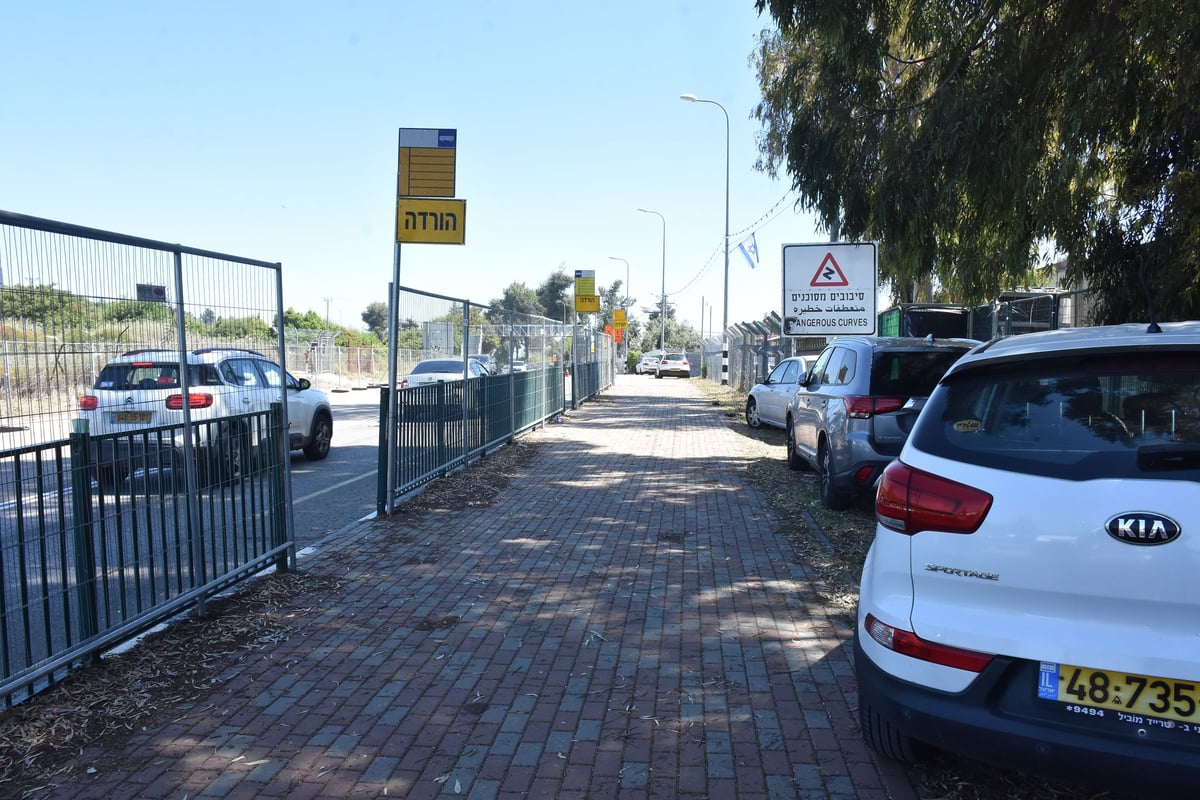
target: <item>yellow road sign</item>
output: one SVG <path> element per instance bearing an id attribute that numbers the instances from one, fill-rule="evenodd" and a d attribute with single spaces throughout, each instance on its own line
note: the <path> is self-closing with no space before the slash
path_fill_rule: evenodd
<path id="1" fill-rule="evenodd" d="M 399 198 L 397 202 L 397 243 L 465 244 L 465 199 L 454 199 Z"/>
<path id="2" fill-rule="evenodd" d="M 626 310 L 622 308 L 613 309 L 613 327 L 618 330 L 623 330 L 627 328 L 627 323 Z"/>
<path id="3" fill-rule="evenodd" d="M 399 153 L 399 171 L 397 195 L 403 197 L 455 197 L 455 174 L 456 152 L 455 148 L 401 147 Z"/>
<path id="4" fill-rule="evenodd" d="M 575 297 L 575 311 L 578 313 L 598 313 L 600 310 L 600 297 L 597 295 L 577 295 Z"/>

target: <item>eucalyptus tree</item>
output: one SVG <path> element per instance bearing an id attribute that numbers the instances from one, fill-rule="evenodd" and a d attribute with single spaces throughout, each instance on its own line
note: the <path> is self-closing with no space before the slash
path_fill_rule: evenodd
<path id="1" fill-rule="evenodd" d="M 1152 295 L 1163 319 L 1200 316 L 1200 145 L 1200 3 L 1185 0 L 756 0 L 759 12 L 769 12 L 777 27 L 762 32 L 753 59 L 762 89 L 758 167 L 772 175 L 786 173 L 806 206 L 837 236 L 881 242 L 881 273 L 903 294 L 916 283 L 934 281 L 963 302 L 990 300 L 998 290 L 1036 281 L 1035 270 L 1065 255 L 1070 280 L 1091 285 L 1099 296 L 1096 322 L 1143 318 Z"/>

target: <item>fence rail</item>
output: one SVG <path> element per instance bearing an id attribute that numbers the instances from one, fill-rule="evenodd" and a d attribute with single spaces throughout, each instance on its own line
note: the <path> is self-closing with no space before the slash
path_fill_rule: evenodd
<path id="1" fill-rule="evenodd" d="M 393 337 L 397 343 L 393 381 L 382 387 L 377 508 L 380 514 L 391 513 L 396 501 L 436 478 L 463 467 L 524 432 L 542 424 L 611 385 L 616 371 L 616 349 L 611 337 L 552 320 L 402 287 L 397 293 Z M 393 390 L 423 359 L 451 359 L 462 365 L 463 378 Z M 468 377 L 468 363 L 474 355 L 496 370 L 481 377 Z"/>
<path id="2" fill-rule="evenodd" d="M 282 385 L 273 411 L 222 420 L 243 427 L 260 446 L 252 467 L 227 480 L 212 460 L 196 463 L 189 443 L 212 440 L 207 421 L 155 428 L 99 436 L 72 426 L 80 396 L 93 385 L 106 362 L 120 352 L 144 348 L 168 349 L 184 364 L 190 350 L 210 346 L 241 346 L 266 352 L 287 368 L 283 334 L 271 325 L 282 318 L 281 265 L 0 211 L 0 389 L 0 678 L 0 699 L 9 706 L 65 677 L 75 665 L 96 659 L 104 650 L 187 608 L 200 608 L 214 594 L 268 566 L 287 568 L 292 551 L 286 391 Z M 173 453 L 169 460 L 119 465 L 115 453 L 137 450 Z M 129 479 L 111 486 L 99 479 L 118 474 Z"/>

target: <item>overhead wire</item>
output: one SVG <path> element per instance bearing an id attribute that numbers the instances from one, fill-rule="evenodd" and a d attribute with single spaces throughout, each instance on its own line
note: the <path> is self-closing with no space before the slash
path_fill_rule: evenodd
<path id="1" fill-rule="evenodd" d="M 767 211 L 751 224 L 738 231 L 730 233 L 730 245 L 744 234 L 757 230 L 773 221 L 785 211 L 784 202 L 794 193 L 794 189 L 788 189 L 780 199 Z M 705 261 L 694 276 L 680 288 L 673 292 L 668 292 L 668 297 L 684 293 L 701 279 L 712 265 L 717 257 L 723 255 L 725 242 L 721 241 L 716 246 L 715 250 Z"/>

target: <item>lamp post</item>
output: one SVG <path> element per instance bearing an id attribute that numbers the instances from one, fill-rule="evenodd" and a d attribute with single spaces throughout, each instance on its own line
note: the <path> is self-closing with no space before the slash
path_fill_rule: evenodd
<path id="1" fill-rule="evenodd" d="M 627 300 L 630 297 L 629 284 L 629 268 L 630 270 L 629 262 L 623 258 L 609 256 L 609 260 L 616 260 L 624 262 L 626 269 L 626 278 L 624 295 Z"/>
<path id="2" fill-rule="evenodd" d="M 666 264 L 665 259 L 666 225 L 665 218 L 660 212 L 644 208 L 638 208 L 637 211 L 658 215 L 662 223 L 662 286 L 660 318 L 661 325 L 660 340 L 660 350 L 665 354 L 665 330 L 666 308 L 665 277 L 665 268 Z"/>
<path id="3" fill-rule="evenodd" d="M 719 102 L 713 100 L 701 99 L 692 94 L 683 94 L 679 97 L 687 102 L 712 104 L 720 108 L 725 117 L 726 125 L 725 193 L 724 269 L 724 288 L 722 330 L 722 354 L 721 385 L 728 385 L 728 370 L 729 354 L 728 339 L 726 331 L 728 327 L 729 269 L 730 238 L 729 227 L 729 218 L 730 128 L 728 112 Z"/>

